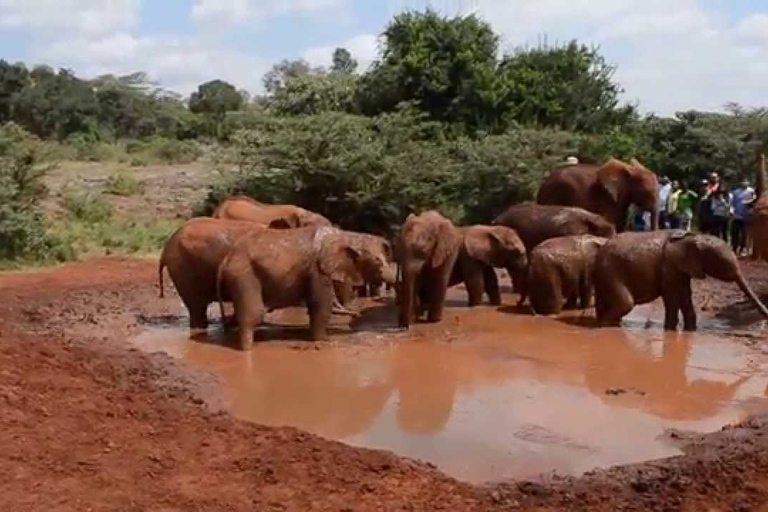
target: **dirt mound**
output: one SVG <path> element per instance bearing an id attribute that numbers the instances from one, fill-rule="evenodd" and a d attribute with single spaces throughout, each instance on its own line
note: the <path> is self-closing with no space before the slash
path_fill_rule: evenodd
<path id="1" fill-rule="evenodd" d="M 139 329 L 139 319 L 150 320 L 177 313 L 176 298 L 157 299 L 155 261 L 113 258 L 65 266 L 52 271 L 0 276 L 0 447 L 0 500 L 3 510 L 420 510 L 758 510 L 768 502 L 768 423 L 760 418 L 709 436 L 683 436 L 686 456 L 591 473 L 580 478 L 543 478 L 539 481 L 475 487 L 450 479 L 433 468 L 382 452 L 354 448 L 288 428 L 268 428 L 238 421 L 216 407 L 213 382 L 185 370 L 165 356 L 149 356 L 127 348 L 123 341 Z M 710 297 L 709 312 L 719 311 L 732 296 L 719 284 L 697 286 L 697 297 Z M 766 280 L 757 279 L 762 267 L 747 265 L 750 279 L 760 292 L 768 291 Z"/>

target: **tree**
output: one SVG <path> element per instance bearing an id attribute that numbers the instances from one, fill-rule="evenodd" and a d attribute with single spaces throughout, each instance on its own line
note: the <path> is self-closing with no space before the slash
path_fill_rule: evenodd
<path id="1" fill-rule="evenodd" d="M 244 98 L 233 85 L 221 80 L 214 80 L 205 83 L 199 86 L 197 91 L 192 94 L 189 101 L 189 108 L 194 113 L 199 113 L 210 117 L 214 121 L 216 136 L 220 135 L 220 127 L 225 118 L 227 112 L 239 110 L 244 102 Z"/>
<path id="2" fill-rule="evenodd" d="M 375 63 L 364 79 L 361 91 L 361 103 L 368 114 L 392 111 L 398 103 L 414 100 L 434 120 L 464 123 L 473 128 L 495 129 L 499 120 L 499 101 L 504 98 L 503 83 L 496 77 L 498 38 L 489 25 L 474 16 L 445 18 L 428 9 L 425 13 L 407 12 L 397 16 L 384 30 L 382 59 Z"/>
<path id="3" fill-rule="evenodd" d="M 346 73 L 351 74 L 355 72 L 358 66 L 358 62 L 353 57 L 351 53 L 345 48 L 335 48 L 332 58 L 333 64 L 332 62 L 331 72 L 342 73 Z"/>
<path id="4" fill-rule="evenodd" d="M 29 73 L 25 65 L 20 63 L 12 64 L 0 59 L 0 125 L 12 119 L 13 107 L 17 97 L 21 92 L 29 83 Z"/>
<path id="5" fill-rule="evenodd" d="M 64 139 L 73 133 L 95 133 L 97 127 L 98 105 L 94 91 L 88 82 L 78 79 L 71 71 L 61 70 L 57 73 L 49 68 L 37 67 L 31 73 L 31 84 L 18 95 L 14 109 L 14 118 L 32 133 L 41 137 L 53 137 Z"/>
<path id="6" fill-rule="evenodd" d="M 607 64 L 598 51 L 573 41 L 567 45 L 554 47 L 544 46 L 520 50 L 503 58 L 499 71 L 508 88 L 504 99 L 505 109 L 510 119 L 520 124 L 596 133 L 611 127 L 625 125 L 636 118 L 635 108 L 629 105 L 620 105 L 619 95 L 624 91 L 613 79 L 615 68 Z"/>
<path id="7" fill-rule="evenodd" d="M 269 94 L 274 94 L 283 88 L 287 82 L 291 79 L 308 75 L 319 75 L 324 74 L 323 68 L 313 68 L 304 59 L 294 60 L 295 61 L 284 60 L 274 65 L 271 70 L 264 75 L 263 80 L 265 91 Z"/>

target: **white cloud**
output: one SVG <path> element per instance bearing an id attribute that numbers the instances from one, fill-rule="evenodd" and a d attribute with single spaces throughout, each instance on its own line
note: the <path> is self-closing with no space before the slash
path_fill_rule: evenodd
<path id="1" fill-rule="evenodd" d="M 369 34 L 361 34 L 338 44 L 311 48 L 305 51 L 302 57 L 314 66 L 320 66 L 329 67 L 332 62 L 332 55 L 334 50 L 339 47 L 343 47 L 350 51 L 353 56 L 358 62 L 360 71 L 367 69 L 376 58 L 378 54 L 378 40 L 377 36 Z"/>
<path id="2" fill-rule="evenodd" d="M 639 101 L 643 110 L 667 114 L 691 108 L 720 110 L 727 101 L 734 101 L 747 105 L 763 105 L 767 103 L 764 84 L 768 83 L 768 13 L 757 13 L 734 23 L 697 0 L 554 0 L 485 0 L 478 3 L 477 12 L 502 35 L 505 50 L 523 44 L 535 44 L 541 36 L 561 42 L 576 38 L 582 42 L 598 44 L 608 60 L 618 66 L 617 78 L 626 89 L 626 99 Z"/>
<path id="3" fill-rule="evenodd" d="M 64 30 L 90 34 L 97 34 L 132 27 L 137 23 L 141 0 L 0 0 L 0 30 L 10 30 L 32 32 L 43 35 L 48 31 Z"/>
<path id="4" fill-rule="evenodd" d="M 167 88 L 183 94 L 189 94 L 202 82 L 213 79 L 222 79 L 230 82 L 239 88 L 245 88 L 252 91 L 260 89 L 261 78 L 268 68 L 267 64 L 254 57 L 209 44 L 201 39 L 186 37 L 135 37 L 127 33 L 120 33 L 96 39 L 79 38 L 63 40 L 36 48 L 34 54 L 36 60 L 58 66 L 71 67 L 81 74 L 91 77 L 103 74 L 125 74 L 137 71 L 144 71 Z"/>
<path id="5" fill-rule="evenodd" d="M 305 13 L 336 9 L 344 4 L 346 0 L 194 0 L 192 11 L 192 16 L 195 21 L 208 24 L 236 24 L 265 19 L 270 17 L 292 13 Z"/>

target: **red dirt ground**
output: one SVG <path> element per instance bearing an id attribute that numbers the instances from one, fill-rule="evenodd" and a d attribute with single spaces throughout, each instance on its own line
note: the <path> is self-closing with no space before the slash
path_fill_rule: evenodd
<path id="1" fill-rule="evenodd" d="M 431 467 L 384 452 L 354 448 L 293 429 L 275 429 L 242 422 L 217 409 L 214 383 L 181 367 L 167 356 L 150 356 L 128 348 L 125 340 L 141 328 L 141 319 L 157 319 L 177 312 L 176 298 L 157 299 L 155 261 L 111 257 L 40 272 L 0 275 L 0 511 L 166 511 L 315 510 L 522 510 L 529 511 L 584 510 L 612 511 L 617 510 L 746 511 L 768 512 L 768 419 L 758 418 L 704 437 L 673 433 L 685 447 L 686 456 L 596 472 L 580 477 L 474 486 L 450 479 Z M 708 314 L 721 314 L 746 325 L 755 320 L 741 302 L 738 292 L 709 281 L 695 289 Z M 745 262 L 745 271 L 760 293 L 768 292 L 768 268 Z M 762 343 L 765 337 L 758 331 L 734 338 L 734 343 Z"/>

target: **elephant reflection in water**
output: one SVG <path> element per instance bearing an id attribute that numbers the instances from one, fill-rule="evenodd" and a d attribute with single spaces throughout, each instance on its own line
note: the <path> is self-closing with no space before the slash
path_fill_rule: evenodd
<path id="1" fill-rule="evenodd" d="M 199 343 L 189 344 L 184 360 L 205 368 L 218 367 L 216 372 L 230 392 L 233 408 L 236 415 L 255 422 L 275 426 L 293 426 L 325 436 L 339 439 L 351 436 L 368 430 L 381 413 L 393 390 L 386 374 L 378 375 L 378 360 L 369 365 L 352 354 L 337 350 L 291 350 L 284 347 L 266 347 L 251 354 L 234 353 L 228 350 L 223 354 L 220 349 Z M 221 365 L 216 364 L 217 357 L 223 361 Z"/>
<path id="2" fill-rule="evenodd" d="M 642 409 L 660 418 L 677 421 L 692 421 L 708 419 L 718 414 L 733 398 L 749 377 L 741 377 L 729 384 L 703 379 L 688 380 L 686 370 L 691 353 L 692 336 L 688 334 L 665 333 L 663 340 L 663 351 L 660 358 L 649 353 L 643 352 L 632 346 L 626 332 L 617 329 L 614 345 L 611 349 L 611 359 L 607 365 L 605 355 L 600 356 L 600 361 L 589 363 L 586 373 L 586 383 L 592 393 L 612 405 L 619 405 Z M 606 390 L 612 388 L 633 389 L 645 392 L 644 397 L 630 392 L 618 398 L 606 394 Z"/>

